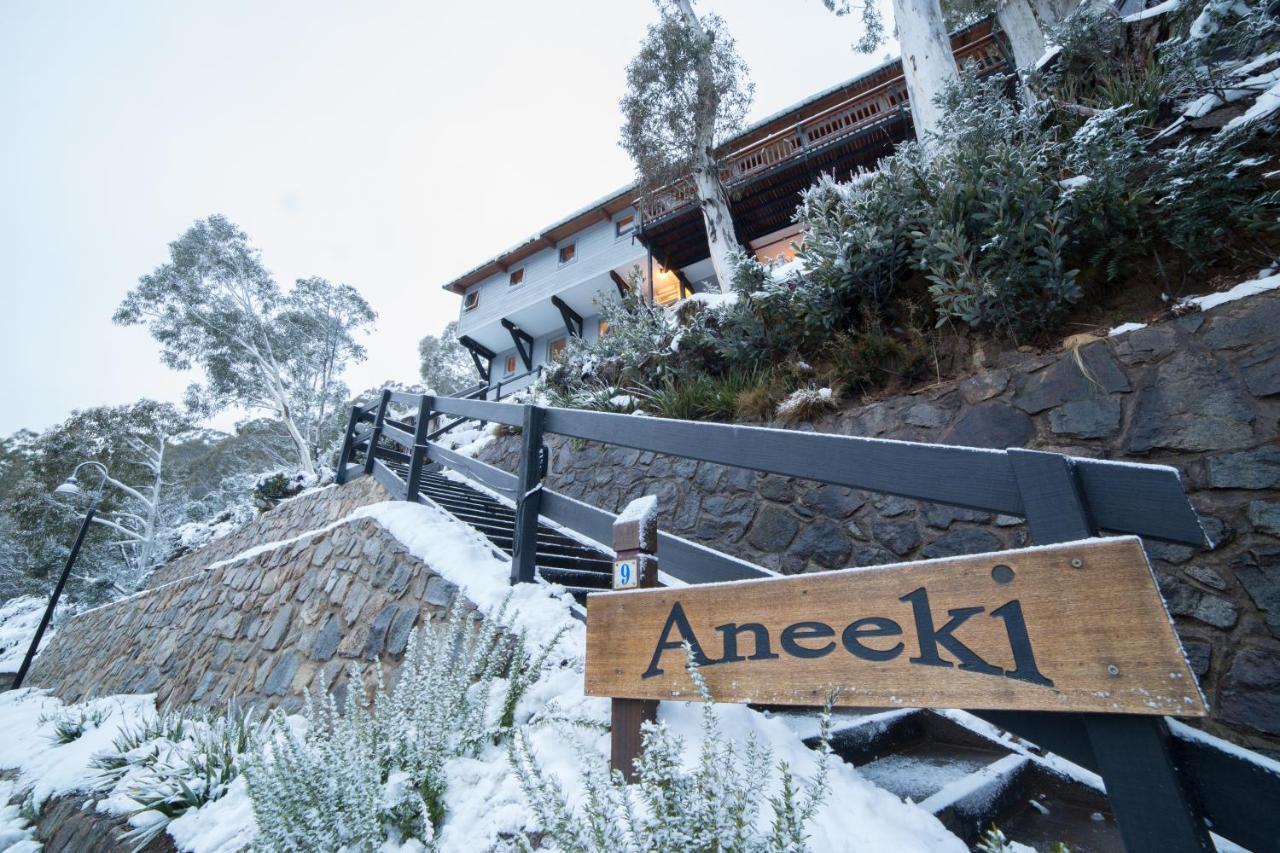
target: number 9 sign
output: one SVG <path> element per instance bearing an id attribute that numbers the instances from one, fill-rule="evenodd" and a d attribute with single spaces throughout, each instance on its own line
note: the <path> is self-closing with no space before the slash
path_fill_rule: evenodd
<path id="1" fill-rule="evenodd" d="M 632 559 L 615 561 L 613 584 L 613 589 L 623 589 L 636 587 L 638 579 L 636 560 Z"/>

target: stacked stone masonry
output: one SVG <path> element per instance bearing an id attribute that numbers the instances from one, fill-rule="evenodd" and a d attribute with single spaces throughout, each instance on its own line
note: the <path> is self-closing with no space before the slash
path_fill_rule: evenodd
<path id="1" fill-rule="evenodd" d="M 1280 295 L 1263 294 L 1056 354 L 1002 353 L 984 371 L 909 394 L 850 408 L 804 428 L 843 434 L 996 448 L 1029 447 L 1091 457 L 1162 463 L 1178 467 L 1215 547 L 1207 550 L 1150 542 L 1148 549 L 1183 642 L 1214 711 L 1206 729 L 1277 757 L 1280 751 L 1280 368 Z M 616 513 L 636 496 L 658 495 L 663 528 L 776 570 L 793 573 L 996 550 L 1027 544 L 1027 531 L 1019 520 L 628 449 L 551 437 L 550 487 Z M 515 471 L 519 440 L 507 437 L 485 447 L 481 459 Z"/>
<path id="2" fill-rule="evenodd" d="M 49 687 L 67 702 L 95 695 L 156 692 L 158 704 L 223 706 L 230 701 L 296 710 L 306 692 L 344 691 L 352 663 L 366 668 L 377 659 L 392 677 L 414 627 L 446 618 L 458 589 L 410 554 L 372 518 L 331 519 L 341 508 L 390 498 L 370 477 L 343 487 L 298 499 L 263 516 L 256 524 L 266 543 L 284 541 L 279 546 L 258 551 L 263 542 L 242 541 L 251 551 L 249 557 L 226 559 L 214 548 L 202 568 L 130 598 L 76 616 L 63 627 L 37 659 L 30 676 L 32 686 Z"/>

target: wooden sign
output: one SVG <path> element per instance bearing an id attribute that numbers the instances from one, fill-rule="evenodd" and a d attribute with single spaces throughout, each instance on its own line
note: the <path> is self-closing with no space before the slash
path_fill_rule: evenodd
<path id="1" fill-rule="evenodd" d="M 837 705 L 865 707 L 932 707 L 1203 716 L 1207 711 L 1137 537 L 1123 537 L 987 554 L 741 582 L 592 594 L 589 598 L 585 687 L 587 695 L 647 699 L 695 699 L 697 694 L 686 671 L 684 644 L 689 642 L 716 701 L 816 706 L 838 687 Z"/>

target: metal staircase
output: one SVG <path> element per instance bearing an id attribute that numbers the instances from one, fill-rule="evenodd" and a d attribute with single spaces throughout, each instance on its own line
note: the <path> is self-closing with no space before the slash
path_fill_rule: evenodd
<path id="1" fill-rule="evenodd" d="M 582 604 L 590 592 L 610 589 L 612 573 L 612 555 L 585 544 L 540 521 L 538 527 L 536 554 L 537 574 L 548 582 L 562 585 Z M 427 471 L 421 475 L 419 493 L 442 510 L 477 530 L 498 550 L 509 557 L 513 554 L 515 518 L 514 508 L 459 479 L 452 479 L 440 473 Z M 392 462 L 389 466 L 400 477 L 407 477 L 408 466 Z"/>

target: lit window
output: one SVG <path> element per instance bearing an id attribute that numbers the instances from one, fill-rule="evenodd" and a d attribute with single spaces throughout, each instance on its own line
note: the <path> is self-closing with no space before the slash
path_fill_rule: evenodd
<path id="1" fill-rule="evenodd" d="M 517 361 L 515 355 L 507 355 L 505 363 L 505 375 L 509 376 L 515 373 Z"/>
<path id="2" fill-rule="evenodd" d="M 467 293 L 464 298 L 464 310 L 469 311 L 473 310 L 478 306 L 479 296 L 479 289 L 475 289 Z"/>
<path id="3" fill-rule="evenodd" d="M 656 303 L 665 305 L 678 300 L 681 296 L 681 286 L 677 274 L 662 267 L 656 267 L 653 286 L 653 299 Z"/>
<path id="4" fill-rule="evenodd" d="M 566 336 L 551 340 L 548 345 L 548 357 L 550 362 L 558 362 L 563 358 L 565 351 L 567 340 Z"/>
<path id="5" fill-rule="evenodd" d="M 634 214 L 630 214 L 619 219 L 615 222 L 616 236 L 620 238 L 632 233 L 635 229 L 635 219 Z"/>
<path id="6" fill-rule="evenodd" d="M 609 329 L 609 325 L 607 321 L 601 320 L 598 327 L 598 336 L 602 337 L 606 335 Z"/>
<path id="7" fill-rule="evenodd" d="M 509 286 L 513 287 L 522 284 L 524 275 L 524 268 L 522 267 L 509 272 Z"/>
<path id="8" fill-rule="evenodd" d="M 571 243 L 564 246 L 559 249 L 559 263 L 562 265 L 568 264 L 574 260 L 576 256 L 576 244 Z"/>

